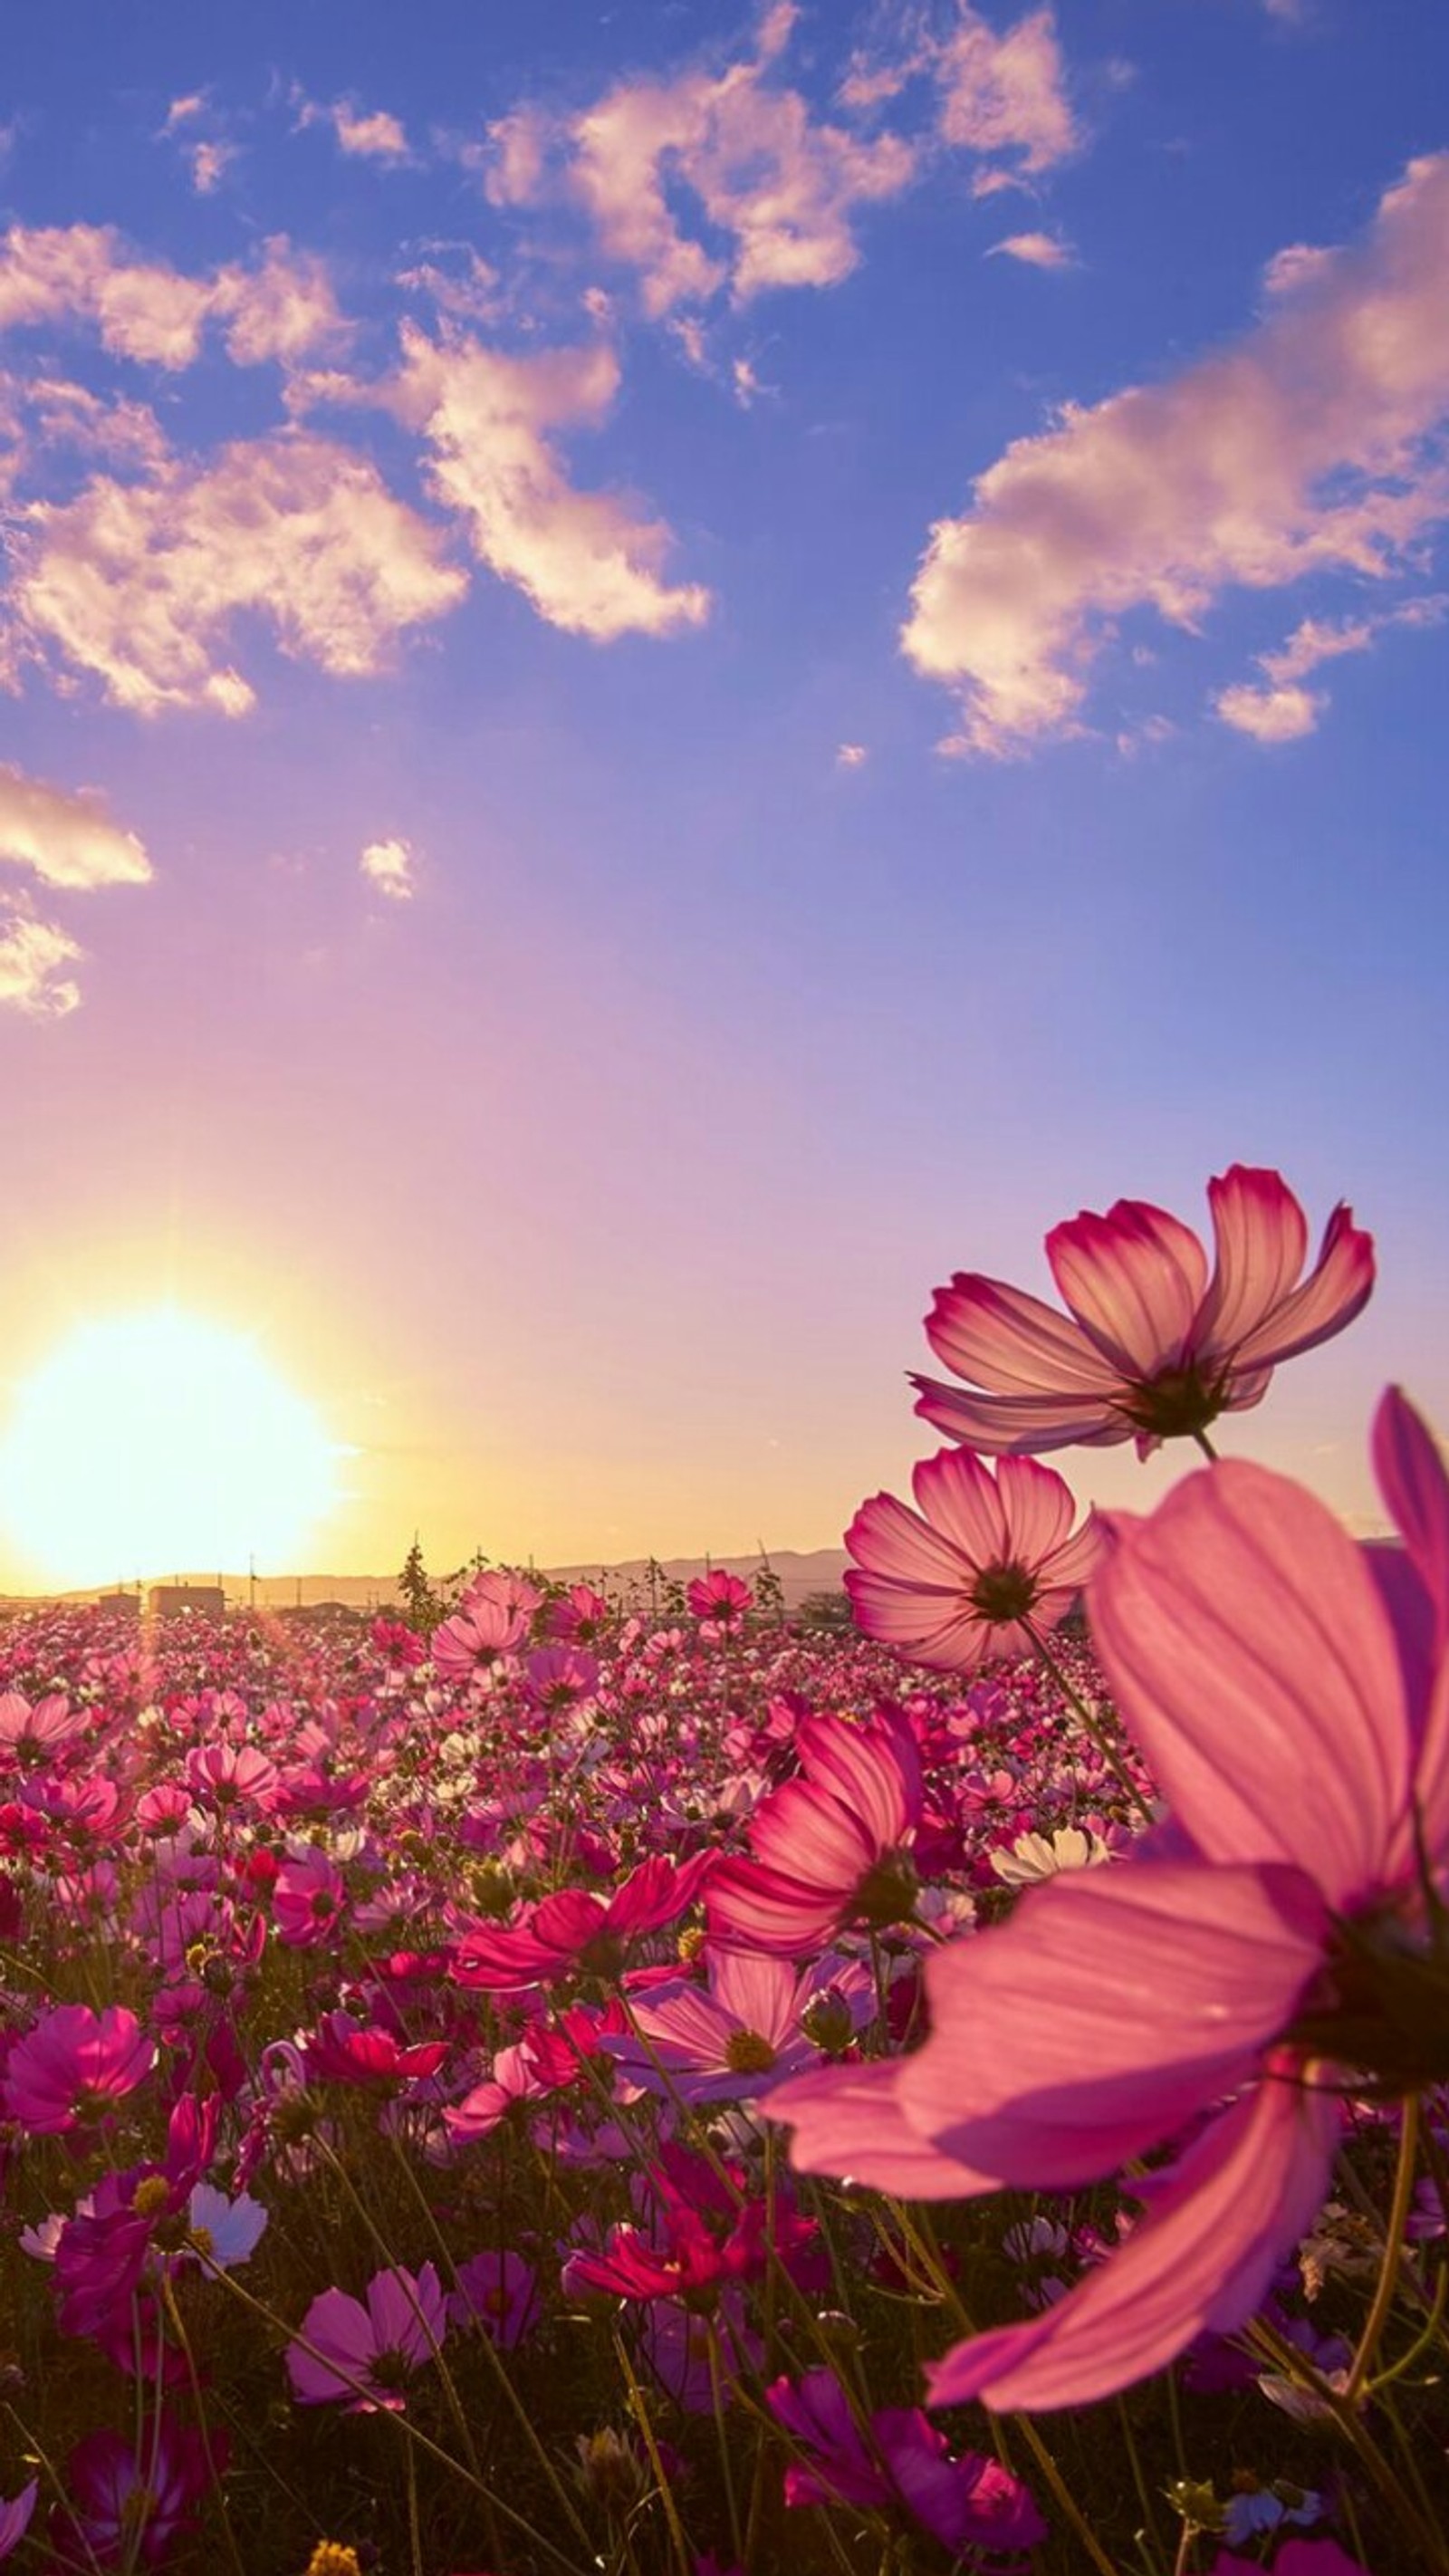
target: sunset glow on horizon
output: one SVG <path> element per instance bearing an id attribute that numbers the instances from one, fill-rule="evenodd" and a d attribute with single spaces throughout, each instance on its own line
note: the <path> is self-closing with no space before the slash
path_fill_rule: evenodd
<path id="1" fill-rule="evenodd" d="M 1442 1112 L 1449 373 L 1449 17 L 1406 0 L 1361 13 L 1337 0 L 904 5 L 452 6 L 118 12 L 60 0 L 8 27 L 0 109 L 0 1070 L 6 1102 L 0 1308 L 0 1592 L 221 1564 L 387 1576 L 418 1533 L 435 1567 L 488 1555 L 552 1565 L 834 1546 L 859 1503 L 937 1446 L 903 1381 L 931 1363 L 919 1319 L 958 1270 L 1054 1296 L 1042 1239 L 1080 1209 L 1148 1199 L 1206 1234 L 1205 1183 L 1235 1162 L 1281 1168 L 1318 1237 L 1340 1199 L 1376 1238 L 1380 1280 L 1363 1318 L 1225 1427 L 1224 1447 L 1300 1476 L 1360 1528 L 1379 1526 L 1366 1426 L 1386 1379 L 1449 1429 Z M 1189 1462 L 1107 1449 L 1071 1462 L 1081 1499 L 1146 1510 Z M 167 1386 L 210 1415 L 211 1482 L 145 1431 Z"/>

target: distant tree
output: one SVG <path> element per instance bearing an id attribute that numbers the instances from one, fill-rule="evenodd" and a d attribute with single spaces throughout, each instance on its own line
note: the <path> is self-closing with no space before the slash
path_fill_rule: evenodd
<path id="1" fill-rule="evenodd" d="M 416 1534 L 398 1579 L 398 1587 L 407 1609 L 410 1624 L 422 1635 L 430 1635 L 444 1614 L 444 1609 L 427 1574 L 419 1539 Z"/>
<path id="2" fill-rule="evenodd" d="M 853 1625 L 852 1605 L 843 1589 L 838 1591 L 822 1590 L 806 1595 L 796 1611 L 796 1623 L 805 1628 L 839 1634 L 849 1633 Z"/>
<path id="3" fill-rule="evenodd" d="M 754 1579 L 754 1590 L 757 1609 L 762 1616 L 774 1618 L 777 1624 L 785 1624 L 786 1606 L 783 1582 L 773 1567 L 762 1543 L 759 1548 L 762 1569 Z"/>

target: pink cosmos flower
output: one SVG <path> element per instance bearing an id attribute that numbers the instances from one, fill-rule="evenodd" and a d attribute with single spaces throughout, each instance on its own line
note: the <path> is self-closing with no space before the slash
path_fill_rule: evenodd
<path id="1" fill-rule="evenodd" d="M 674 1920 L 692 1901 L 707 1863 L 705 1855 L 680 1867 L 658 1855 L 644 1862 L 608 1901 L 580 1888 L 564 1888 L 537 1903 L 526 1920 L 508 1928 L 477 1923 L 461 1939 L 451 1974 L 460 1985 L 509 1992 L 579 1973 L 615 1978 L 623 1969 L 629 1942 Z"/>
<path id="2" fill-rule="evenodd" d="M 64 2134 L 111 2115 L 116 2105 L 143 2082 L 156 2060 L 155 2044 L 142 2031 L 136 2017 L 124 2007 L 110 2006 L 97 2013 L 82 2005 L 62 2005 L 47 2015 L 16 2045 L 9 2058 L 2 2090 L 6 2113 L 39 2134 Z"/>
<path id="3" fill-rule="evenodd" d="M 346 1895 L 345 1882 L 325 1852 L 310 1845 L 302 1855 L 288 1860 L 279 1870 L 273 1889 L 273 1909 L 279 1940 L 291 1947 L 312 1946 L 330 1936 L 343 1909 Z"/>
<path id="4" fill-rule="evenodd" d="M 1198 1436 L 1223 1411 L 1248 1409 L 1262 1400 L 1275 1365 L 1339 1333 L 1363 1309 L 1375 1281 L 1373 1243 L 1342 1202 L 1332 1212 L 1313 1273 L 1300 1280 L 1308 1244 L 1304 1211 L 1277 1172 L 1235 1165 L 1207 1185 L 1217 1248 L 1212 1278 L 1200 1240 L 1180 1221 L 1149 1203 L 1120 1200 L 1103 1216 L 1084 1211 L 1046 1236 L 1047 1257 L 1071 1320 L 1025 1292 L 980 1274 L 959 1274 L 936 1295 L 925 1329 L 936 1356 L 969 1385 L 963 1390 L 917 1375 L 918 1413 L 950 1437 L 989 1454 L 1044 1451 L 1078 1443 L 1102 1447 L 1133 1438 L 1142 1457 L 1172 1436 Z"/>
<path id="5" fill-rule="evenodd" d="M 1429 1433 L 1398 1394 L 1388 1395 L 1376 1421 L 1376 1465 L 1408 1550 L 1391 1617 L 1366 1556 L 1310 1494 L 1259 1467 L 1230 1463 L 1186 1479 L 1149 1520 L 1118 1519 L 1116 1545 L 1092 1591 L 1094 1634 L 1113 1697 L 1172 1808 L 1176 1854 L 1062 1875 L 1026 1895 L 1005 1927 L 938 1951 L 926 1966 L 930 2037 L 912 2057 L 805 2077 L 770 2096 L 769 2115 L 796 2121 L 795 2163 L 920 2198 L 970 2196 L 1001 2186 L 1072 2190 L 1191 2132 L 1175 2163 L 1129 2186 L 1147 2212 L 1120 2248 L 1042 2315 L 958 2345 L 931 2374 L 932 2401 L 1032 2410 L 1091 2402 L 1166 2364 L 1203 2329 L 1231 2333 L 1258 2307 L 1277 2261 L 1306 2233 L 1327 2189 L 1344 2077 L 1393 2099 L 1445 2078 L 1449 1963 L 1419 1861 L 1440 1886 L 1449 1867 L 1449 1487 Z"/>
<path id="6" fill-rule="evenodd" d="M 299 2330 L 301 2339 L 287 2346 L 287 2367 L 296 2399 L 307 2404 L 347 2398 L 347 2412 L 403 2411 L 406 2381 L 437 2356 L 447 2333 L 446 2301 L 434 2266 L 427 2262 L 416 2276 L 399 2266 L 379 2271 L 369 2284 L 366 2306 L 334 2287 L 313 2300 Z"/>
<path id="7" fill-rule="evenodd" d="M 796 1744 L 803 1776 L 776 1789 L 758 1808 L 747 1831 L 755 1858 L 717 1861 L 705 1892 L 711 1937 L 719 1943 L 794 1958 L 822 1949 L 852 1925 L 889 1925 L 910 1916 L 917 1886 L 907 1851 L 922 1813 L 923 1791 L 916 1744 L 908 1722 L 888 1708 L 860 1726 L 831 1715 L 803 1721 Z"/>
<path id="8" fill-rule="evenodd" d="M 322 2016 L 315 2030 L 303 2042 L 305 2069 L 309 2078 L 392 2093 L 436 2072 L 448 2054 L 447 2042 L 402 2043 L 386 2028 L 364 2024 L 342 2009 Z"/>
<path id="9" fill-rule="evenodd" d="M 723 1570 L 717 1570 L 690 1582 L 686 1592 L 687 1606 L 694 1617 L 711 1625 L 718 1634 L 738 1624 L 752 1605 L 754 1596 L 750 1586 L 740 1578 Z"/>
<path id="10" fill-rule="evenodd" d="M 795 2384 L 782 2376 L 765 2393 L 770 2409 L 810 2457 L 785 2471 L 785 2501 L 790 2506 L 837 2503 L 905 2509 L 957 2558 L 967 2550 L 1022 2552 L 1046 2537 L 1046 2527 L 1027 2489 L 994 2459 L 972 2453 L 953 2459 L 944 2440 L 919 2409 L 884 2409 L 871 2416 L 869 2442 L 857 2424 L 844 2389 L 830 2370 L 816 2367 Z"/>
<path id="11" fill-rule="evenodd" d="M 791 1961 L 753 1951 L 710 1950 L 707 1989 L 693 1980 L 674 1980 L 631 1997 L 631 2016 L 637 2031 L 603 2041 L 603 2048 L 640 2088 L 695 2103 L 751 2098 L 816 2061 L 819 2053 L 801 2026 L 801 2017 L 818 1996 L 838 1994 L 847 2027 L 869 2017 L 875 2006 L 868 1972 L 859 1963 L 821 1962 L 800 1972 Z"/>
<path id="12" fill-rule="evenodd" d="M 912 1482 L 918 1513 L 884 1492 L 862 1504 L 844 1539 L 855 1564 L 844 1577 L 858 1625 L 865 1634 L 936 1670 L 967 1670 L 988 1660 L 1022 1656 L 1032 1649 L 1032 1631 L 1051 1631 L 1067 1614 L 1103 1552 L 1104 1534 L 1092 1515 L 1073 1537 L 1074 1498 L 1062 1477 L 1030 1458 L 1004 1457 L 995 1475 L 967 1449 L 947 1449 L 913 1469 Z"/>
<path id="13" fill-rule="evenodd" d="M 476 1576 L 464 1594 L 456 1612 L 438 1627 L 431 1644 L 433 1666 L 443 1679 L 454 1684 L 465 1684 L 480 1667 L 484 1668 L 515 1649 L 527 1637 L 534 1614 L 544 1599 L 542 1591 L 523 1577 L 491 1569 Z"/>

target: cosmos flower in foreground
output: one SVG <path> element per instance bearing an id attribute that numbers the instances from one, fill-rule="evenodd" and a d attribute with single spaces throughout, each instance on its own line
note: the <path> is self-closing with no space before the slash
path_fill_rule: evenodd
<path id="1" fill-rule="evenodd" d="M 916 1739 L 901 1712 L 884 1708 L 863 1725 L 826 1714 L 801 1722 L 796 1739 L 802 1777 L 788 1781 L 761 1804 L 747 1828 L 754 1858 L 726 1857 L 715 1864 L 705 1887 L 710 1933 L 715 1942 L 797 1960 L 826 1948 L 839 1933 L 857 1926 L 880 1928 L 910 1918 L 917 1894 L 916 1874 L 908 1850 L 922 1815 L 923 1789 Z"/>
<path id="2" fill-rule="evenodd" d="M 446 2302 L 434 2265 L 426 2262 L 416 2276 L 399 2266 L 378 2271 L 369 2285 L 365 2305 L 334 2287 L 313 2300 L 300 2327 L 300 2339 L 288 2345 L 286 2360 L 294 2394 L 301 2404 L 347 2398 L 349 2412 L 402 2411 L 407 2381 L 439 2353 L 447 2332 Z"/>
<path id="3" fill-rule="evenodd" d="M 1449 2075 L 1449 1959 L 1425 1871 L 1437 1889 L 1449 1860 L 1449 1485 L 1427 1429 L 1394 1392 L 1376 1421 L 1375 1464 L 1407 1549 L 1387 1584 L 1323 1506 L 1290 1481 L 1243 1463 L 1188 1477 L 1148 1520 L 1118 1519 L 1117 1543 L 1092 1591 L 1094 1641 L 1121 1714 L 1167 1798 L 1185 1856 L 1066 1873 L 1025 1896 L 1003 1928 L 938 1951 L 926 1969 L 931 2035 L 915 2055 L 787 2082 L 762 2107 L 796 2124 L 794 2163 L 918 2198 L 963 2198 L 1001 2187 L 1071 2191 L 1177 2140 L 1177 2161 L 1128 2186 L 1146 2212 L 1120 2249 L 1041 2315 L 958 2345 L 931 2373 L 931 2401 L 1035 2410 L 1092 2402 L 1165 2365 L 1205 2328 L 1228 2334 L 1254 2313 L 1278 2261 L 1306 2232 L 1327 2190 L 1344 2082 L 1400 2099 Z"/>
<path id="4" fill-rule="evenodd" d="M 124 2007 L 110 2005 L 98 2013 L 83 2005 L 66 2003 L 44 2016 L 16 2046 L 9 2058 L 3 2090 L 5 2111 L 35 2133 L 59 2135 L 106 2117 L 145 2080 L 156 2059 L 155 2042 L 143 2032 L 135 2016 Z"/>
<path id="5" fill-rule="evenodd" d="M 1092 1516 L 1073 1537 L 1074 1498 L 1061 1475 L 1029 1458 L 1004 1457 L 995 1475 L 966 1449 L 947 1449 L 912 1470 L 917 1513 L 884 1492 L 862 1504 L 844 1539 L 854 1563 L 844 1579 L 862 1633 L 938 1670 L 966 1670 L 987 1660 L 1024 1656 L 1032 1650 L 1032 1631 L 1050 1631 L 1064 1618 L 1099 1560 L 1106 1538 Z"/>
<path id="6" fill-rule="evenodd" d="M 1236 1166 L 1207 1184 L 1217 1250 L 1212 1277 L 1200 1239 L 1178 1219 L 1148 1203 L 1120 1199 L 1103 1215 L 1083 1212 L 1046 1236 L 1046 1253 L 1069 1317 L 1023 1291 L 980 1274 L 959 1274 L 937 1293 L 925 1328 L 935 1356 L 968 1384 L 959 1389 L 916 1375 L 917 1413 L 957 1441 L 989 1454 L 1040 1452 L 1076 1444 L 1104 1446 L 1134 1438 L 1141 1457 L 1174 1436 L 1200 1437 L 1217 1415 L 1261 1402 L 1275 1366 L 1337 1334 L 1360 1312 L 1375 1284 L 1373 1243 L 1342 1202 L 1332 1211 L 1313 1273 L 1301 1280 L 1308 1239 L 1303 1209 L 1277 1172 Z"/>

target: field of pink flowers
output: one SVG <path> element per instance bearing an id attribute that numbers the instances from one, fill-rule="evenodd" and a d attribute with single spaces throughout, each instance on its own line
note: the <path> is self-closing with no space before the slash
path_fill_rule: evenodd
<path id="1" fill-rule="evenodd" d="M 1429 1434 L 1396 1395 L 1377 1417 L 1375 1463 L 1404 1548 L 1364 1552 L 1287 1479 L 1211 1458 L 1210 1423 L 1262 1398 L 1274 1364 L 1346 1324 L 1373 1282 L 1369 1243 L 1340 1210 L 1306 1281 L 1301 1212 L 1273 1176 L 1236 1170 L 1213 1184 L 1216 1270 L 1184 1226 L 1134 1202 L 1050 1238 L 1069 1318 L 970 1273 L 939 1294 L 929 1331 L 958 1388 L 923 1381 L 921 1410 L 960 1442 L 917 1471 L 914 1507 L 877 1495 L 849 1532 L 856 1634 L 793 1628 L 730 1576 L 708 1577 L 667 1617 L 491 1568 L 404 1618 L 306 1627 L 243 1615 L 138 1628 L 93 1611 L 35 1611 L 0 1626 L 0 2557 L 51 2571 L 226 2568 L 264 2576 L 762 2576 L 769 2570 L 1129 2576 L 1444 2576 L 1449 2023 L 1449 1486 Z M 1176 1435 L 1210 1454 L 1151 1517 L 1080 1525 L 1066 1484 L 1028 1450 Z M 1068 1614 L 1086 1584 L 1092 1639 Z"/>

